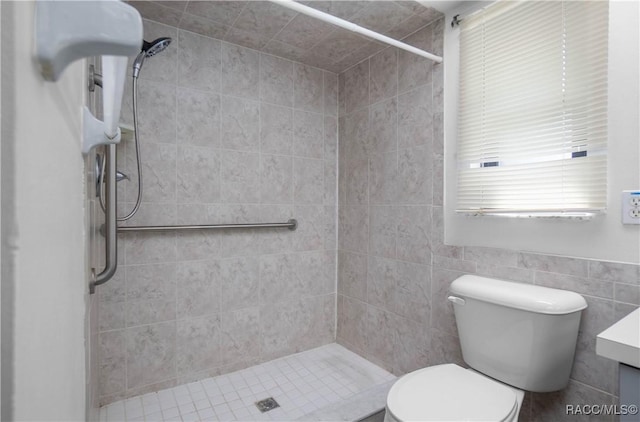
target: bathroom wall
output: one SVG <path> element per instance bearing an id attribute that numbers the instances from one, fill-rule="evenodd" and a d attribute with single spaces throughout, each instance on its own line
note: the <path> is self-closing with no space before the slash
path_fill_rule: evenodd
<path id="1" fill-rule="evenodd" d="M 2 228 L 2 420 L 85 420 L 86 385 L 84 317 L 88 275 L 86 254 L 83 165 L 81 151 L 81 107 L 84 103 L 84 61 L 75 62 L 66 68 L 56 83 L 44 81 L 33 57 L 35 1 L 23 2 L 2 2 L 1 47 L 2 53 L 2 164 L 1 186 Z"/>
<path id="2" fill-rule="evenodd" d="M 527 394 L 520 420 L 564 420 L 566 403 L 609 404 L 617 401 L 617 364 L 595 355 L 595 335 L 640 305 L 640 266 L 634 265 L 479 247 L 450 246 L 444 243 L 443 204 L 443 83 L 442 66 L 392 48 L 388 49 L 339 74 L 339 158 L 339 224 L 337 342 L 399 375 L 424 366 L 449 362 L 462 363 L 452 307 L 446 299 L 450 282 L 464 274 L 474 274 L 576 291 L 584 296 L 590 306 L 583 314 L 575 361 L 569 387 L 563 391 L 549 394 Z M 441 19 L 406 39 L 411 45 L 441 54 L 444 23 Z"/>
<path id="3" fill-rule="evenodd" d="M 335 340 L 337 179 L 337 75 L 193 33 L 145 20 L 145 39 L 172 36 L 173 42 L 167 50 L 145 61 L 139 84 L 139 113 L 144 191 L 142 207 L 128 225 L 199 224 L 258 222 L 283 222 L 296 217 L 299 229 L 192 231 L 173 233 L 131 233 L 119 236 L 119 269 L 114 279 L 99 289 L 100 369 L 100 394 L 102 403 L 237 369 L 327 343 Z M 133 142 L 126 139 L 119 148 L 119 168 L 133 180 L 119 183 L 120 216 L 132 209 L 136 196 L 136 175 Z M 129 85 L 122 120 L 131 124 L 131 94 Z"/>

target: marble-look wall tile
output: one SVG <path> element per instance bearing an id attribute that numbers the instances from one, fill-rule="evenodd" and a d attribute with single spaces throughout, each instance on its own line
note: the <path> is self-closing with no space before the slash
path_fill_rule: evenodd
<path id="1" fill-rule="evenodd" d="M 261 122 L 260 127 L 260 150 L 262 153 L 286 155 L 291 155 L 293 150 L 293 110 L 287 107 L 283 107 L 262 103 L 260 111 L 260 118 Z"/>
<path id="2" fill-rule="evenodd" d="M 433 254 L 462 260 L 464 251 L 462 247 L 457 246 L 447 245 L 444 242 L 444 221 L 443 208 L 438 206 L 433 206 L 432 209 L 432 232 L 431 230 L 432 240 L 431 245 Z"/>
<path id="3" fill-rule="evenodd" d="M 368 105 L 369 103 L 369 61 L 364 61 L 359 64 L 351 68 L 344 72 L 345 112 L 350 113 Z"/>
<path id="4" fill-rule="evenodd" d="M 588 275 L 588 261 L 574 258 L 527 253 L 518 253 L 518 267 L 538 270 L 540 271 L 553 272 L 570 275 L 585 277 Z"/>
<path id="5" fill-rule="evenodd" d="M 220 308 L 220 301 L 221 285 L 223 281 L 220 276 L 221 269 L 219 261 L 193 261 L 189 262 L 181 262 L 177 264 L 177 318 L 183 318 L 196 317 L 219 312 Z"/>
<path id="6" fill-rule="evenodd" d="M 363 301 L 366 300 L 367 284 L 367 256 L 363 255 L 346 252 L 339 252 L 338 257 L 338 293 L 345 296 Z"/>
<path id="7" fill-rule="evenodd" d="M 221 321 L 221 344 L 220 351 L 222 364 L 227 365 L 231 363 L 247 361 L 257 358 L 260 352 L 260 316 L 258 307 L 251 307 L 223 314 Z"/>
<path id="8" fill-rule="evenodd" d="M 179 24 L 180 29 L 192 32 L 200 35 L 217 39 L 223 39 L 230 29 L 227 25 L 220 24 L 206 18 L 188 13 L 184 13 Z M 171 4 L 171 1 L 167 2 Z"/>
<path id="9" fill-rule="evenodd" d="M 397 64 L 398 50 L 394 48 L 388 48 L 370 58 L 370 103 L 373 104 L 379 101 L 393 97 L 397 95 L 398 84 L 397 75 Z"/>
<path id="10" fill-rule="evenodd" d="M 339 227 L 338 232 L 339 242 L 339 246 L 341 250 L 349 251 L 359 253 L 368 253 L 368 246 L 368 210 L 366 206 L 358 205 L 348 205 L 339 208 Z"/>
<path id="11" fill-rule="evenodd" d="M 552 273 L 540 271 L 536 271 L 534 283 L 543 286 L 569 290 L 586 295 L 612 299 L 614 287 L 613 283 L 566 275 L 564 274 Z"/>
<path id="12" fill-rule="evenodd" d="M 335 205 L 324 206 L 324 249 L 327 251 L 334 251 L 334 252 L 338 249 L 337 222 L 337 210 Z"/>
<path id="13" fill-rule="evenodd" d="M 262 230 L 259 239 L 259 250 L 261 254 L 270 254 L 288 252 L 292 251 L 293 247 L 293 239 L 295 234 L 288 230 L 272 229 Z M 260 221 L 287 221 L 294 218 L 294 210 L 292 205 L 261 205 Z"/>
<path id="14" fill-rule="evenodd" d="M 221 362 L 220 356 L 221 324 L 219 314 L 213 314 L 208 316 L 184 319 L 177 322 L 177 335 L 176 366 L 178 375 L 182 375 L 218 366 Z"/>
<path id="15" fill-rule="evenodd" d="M 424 265 L 400 261 L 397 263 L 396 272 L 396 286 L 392 309 L 399 315 L 421 324 L 424 328 L 429 327 L 431 303 L 431 268 Z"/>
<path id="16" fill-rule="evenodd" d="M 371 142 L 369 138 L 370 131 L 369 126 L 369 110 L 365 108 L 345 116 L 339 124 L 339 134 L 340 144 L 344 146 L 344 158 L 348 160 L 355 159 L 360 159 L 369 156 L 372 152 Z"/>
<path id="17" fill-rule="evenodd" d="M 324 162 L 320 160 L 298 158 L 294 158 L 294 201 L 298 204 L 322 204 L 324 193 Z"/>
<path id="18" fill-rule="evenodd" d="M 182 30 L 178 30 L 178 85 L 191 88 L 216 92 L 220 92 L 221 48 L 221 42 L 217 40 Z"/>
<path id="19" fill-rule="evenodd" d="M 433 128 L 431 95 L 432 93 L 430 85 L 424 85 L 398 96 L 398 147 L 402 149 L 425 145 L 432 146 Z"/>
<path id="20" fill-rule="evenodd" d="M 260 140 L 260 110 L 259 103 L 255 101 L 242 99 L 228 96 L 222 96 L 221 129 L 221 146 L 224 148 L 247 151 L 254 151 L 258 149 Z"/>
<path id="21" fill-rule="evenodd" d="M 478 262 L 477 264 L 476 273 L 481 276 L 494 278 L 517 282 L 528 283 L 533 283 L 535 271 L 526 269 L 496 265 L 491 265 Z"/>
<path id="22" fill-rule="evenodd" d="M 393 361 L 392 372 L 399 375 L 429 366 L 431 353 L 431 330 L 421 322 L 397 316 L 394 319 L 395 326 L 393 328 Z"/>
<path id="23" fill-rule="evenodd" d="M 613 301 L 589 297 L 585 297 L 589 306 L 582 313 L 575 358 L 571 378 L 612 394 L 617 387 L 616 368 L 616 363 L 609 359 L 599 356 L 595 352 L 596 336 L 614 323 L 614 306 Z"/>
<path id="24" fill-rule="evenodd" d="M 126 334 L 127 388 L 134 388 L 176 377 L 176 321 L 128 328 Z"/>
<path id="25" fill-rule="evenodd" d="M 431 264 L 431 237 L 430 232 L 432 223 L 431 212 L 431 207 L 427 206 L 401 206 L 397 208 L 397 256 L 400 260 L 425 264 Z"/>
<path id="26" fill-rule="evenodd" d="M 612 281 L 629 284 L 640 284 L 640 265 L 636 265 L 610 262 L 596 261 L 589 261 L 589 276 L 592 278 L 601 280 Z"/>
<path id="27" fill-rule="evenodd" d="M 402 93 L 415 88 L 419 86 L 431 83 L 433 62 L 430 60 L 403 50 L 398 50 L 398 91 Z M 404 39 L 403 41 L 416 47 L 431 51 L 431 39 L 432 37 L 431 28 L 427 27 Z"/>
<path id="28" fill-rule="evenodd" d="M 400 197 L 399 182 L 398 154 L 395 152 L 390 153 L 376 154 L 371 156 L 369 160 L 369 192 L 370 204 L 390 204 L 397 203 Z M 419 184 L 423 182 L 415 178 L 414 182 Z"/>
<path id="29" fill-rule="evenodd" d="M 146 142 L 176 144 L 176 89 L 175 85 L 140 79 L 138 83 L 138 101 L 137 105 L 138 113 L 139 138 L 142 145 Z M 125 87 L 125 92 L 130 94 L 123 98 L 122 113 L 122 123 L 133 124 L 133 114 L 131 90 L 131 83 L 128 78 Z"/>
<path id="30" fill-rule="evenodd" d="M 323 167 L 324 176 L 323 191 L 323 203 L 327 206 L 331 206 L 335 207 L 337 203 L 337 162 L 334 160 L 324 160 Z"/>
<path id="31" fill-rule="evenodd" d="M 369 201 L 369 161 L 365 158 L 358 159 L 350 160 L 346 163 L 345 174 L 345 194 L 346 204 L 367 204 Z"/>
<path id="32" fill-rule="evenodd" d="M 324 100 L 324 114 L 327 116 L 338 116 L 338 78 L 336 74 L 325 71 L 323 72 Z"/>
<path id="33" fill-rule="evenodd" d="M 259 67 L 260 57 L 257 51 L 224 42 L 222 48 L 221 64 L 222 68 L 221 93 L 251 99 L 259 99 L 260 74 Z"/>
<path id="34" fill-rule="evenodd" d="M 223 310 L 233 310 L 247 308 L 259 305 L 259 283 L 259 261 L 257 257 L 237 257 L 239 258 L 224 259 L 219 261 L 220 265 L 220 275 L 221 295 L 220 302 Z"/>
<path id="35" fill-rule="evenodd" d="M 398 325 L 395 320 L 398 316 L 374 306 L 367 306 L 366 321 L 367 332 L 366 339 L 366 349 L 374 361 L 385 363 L 394 361 L 394 327 Z"/>
<path id="36" fill-rule="evenodd" d="M 370 214 L 369 251 L 370 255 L 389 258 L 396 258 L 397 254 L 398 222 L 398 211 L 396 207 L 388 206 L 372 206 L 370 209 Z"/>
<path id="37" fill-rule="evenodd" d="M 180 261 L 203 260 L 211 258 L 213 256 L 220 256 L 222 248 L 219 233 L 214 233 L 208 230 L 189 230 L 176 233 L 177 253 L 177 259 Z"/>
<path id="38" fill-rule="evenodd" d="M 310 297 L 276 306 L 267 304 L 260 309 L 260 328 L 263 333 L 261 348 L 265 355 L 273 358 L 296 352 L 303 348 L 310 348 L 326 342 L 335 335 L 333 330 L 335 310 L 334 302 L 336 297 L 332 294 L 328 295 Z"/>
<path id="39" fill-rule="evenodd" d="M 261 186 L 260 190 L 262 203 L 291 203 L 293 199 L 293 162 L 291 157 L 261 154 L 260 170 Z"/>
<path id="40" fill-rule="evenodd" d="M 323 158 L 324 152 L 324 117 L 322 114 L 300 111 L 296 110 L 294 114 L 294 155 L 302 157 L 315 158 Z"/>
<path id="41" fill-rule="evenodd" d="M 325 116 L 324 123 L 324 156 L 325 160 L 337 161 L 338 157 L 338 122 L 336 118 L 331 116 Z"/>
<path id="42" fill-rule="evenodd" d="M 174 202 L 176 198 L 176 180 L 175 176 L 177 161 L 177 153 L 175 145 L 148 143 L 141 144 L 141 156 L 144 157 L 141 162 L 144 181 L 144 188 L 142 194 L 142 202 Z M 127 152 L 124 162 L 124 172 L 128 175 L 131 180 L 137 180 L 138 173 L 133 145 L 127 144 L 125 148 Z M 125 201 L 130 202 L 136 202 L 138 194 L 137 182 L 129 183 L 127 180 L 126 192 L 124 196 Z"/>
<path id="43" fill-rule="evenodd" d="M 567 420 L 566 404 L 581 405 L 589 405 L 593 404 L 606 405 L 614 405 L 614 397 L 601 391 L 589 387 L 577 381 L 570 380 L 569 384 L 566 389 L 557 392 L 549 393 L 534 393 L 532 399 L 532 408 L 531 410 L 532 420 L 536 422 L 557 421 Z M 612 422 L 614 419 L 612 415 L 570 415 L 571 419 L 577 421 L 603 421 Z"/>
<path id="44" fill-rule="evenodd" d="M 270 55 L 260 54 L 260 99 L 265 102 L 289 107 L 293 107 L 294 73 L 294 62 L 293 62 Z"/>
<path id="45" fill-rule="evenodd" d="M 124 392 L 126 388 L 126 334 L 124 330 L 103 332 L 99 334 L 99 355 L 101 359 L 99 373 L 99 380 L 101 395 L 109 395 Z"/>
<path id="46" fill-rule="evenodd" d="M 431 328 L 430 333 L 431 335 L 428 360 L 430 365 L 435 365 L 449 363 L 455 363 L 461 366 L 465 365 L 462 356 L 459 339 L 456 335 L 435 328 Z"/>
<path id="47" fill-rule="evenodd" d="M 464 248 L 464 259 L 468 261 L 474 261 L 479 264 L 488 265 L 510 267 L 516 267 L 518 260 L 517 252 L 511 250 L 483 247 L 472 247 L 468 246 Z"/>
<path id="48" fill-rule="evenodd" d="M 438 268 L 434 265 L 432 272 L 431 303 L 431 327 L 445 333 L 452 335 L 457 336 L 457 330 L 452 303 L 447 300 L 449 293 L 449 286 L 453 281 L 464 274 L 463 272 L 447 270 Z"/>
<path id="49" fill-rule="evenodd" d="M 370 134 L 371 152 L 380 153 L 397 150 L 398 148 L 398 118 L 396 98 L 392 98 L 378 103 L 369 107 L 370 115 L 369 119 L 370 123 Z"/>
<path id="50" fill-rule="evenodd" d="M 395 293 L 397 284 L 397 261 L 383 258 L 373 257 L 371 256 L 368 261 L 367 282 L 367 303 L 374 306 L 385 309 L 392 310 L 395 297 Z"/>
<path id="51" fill-rule="evenodd" d="M 123 248 L 125 263 L 129 265 L 132 264 L 158 263 L 175 261 L 177 255 L 176 238 L 173 233 L 148 233 L 139 232 L 135 233 L 130 233 L 123 237 L 125 242 Z"/>
<path id="52" fill-rule="evenodd" d="M 345 342 L 352 345 L 359 350 L 365 350 L 366 346 L 367 322 L 366 318 L 367 312 L 367 306 L 365 302 L 353 299 L 340 295 L 338 302 L 338 317 L 337 336 L 339 341 L 343 344 Z"/>
<path id="53" fill-rule="evenodd" d="M 432 179 L 430 154 L 431 150 L 428 146 L 423 147 L 407 149 L 399 151 L 398 156 L 398 202 L 408 204 L 430 204 L 432 199 Z"/>
<path id="54" fill-rule="evenodd" d="M 102 302 L 98 304 L 99 314 L 100 315 L 98 323 L 99 329 L 101 331 L 107 331 L 121 329 L 126 326 L 126 305 L 124 301 L 122 302 Z"/>
<path id="55" fill-rule="evenodd" d="M 218 147 L 220 142 L 220 97 L 216 94 L 211 94 L 204 92 L 182 88 L 178 88 L 177 95 L 177 120 L 178 140 L 181 145 L 191 145 L 211 147 Z"/>
<path id="56" fill-rule="evenodd" d="M 320 205 L 295 205 L 294 212 L 299 223 L 299 227 L 295 231 L 292 241 L 293 250 L 298 251 L 321 250 L 324 245 L 324 240 L 325 224 L 326 220 L 324 214 L 325 207 Z"/>
<path id="57" fill-rule="evenodd" d="M 294 261 L 294 256 L 289 254 L 279 254 L 277 255 L 265 255 L 260 258 L 260 302 L 263 304 L 270 304 L 289 299 L 298 295 L 300 291 L 293 291 L 296 289 L 293 271 Z"/>
<path id="58" fill-rule="evenodd" d="M 632 285 L 619 283 L 615 283 L 614 292 L 614 299 L 619 302 L 622 302 L 636 305 L 640 305 L 640 286 L 636 285 Z"/>
<path id="59" fill-rule="evenodd" d="M 314 67 L 298 64 L 294 65 L 294 105 L 296 109 L 319 113 L 324 113 L 324 108 L 323 82 L 324 76 L 322 70 Z"/>
<path id="60" fill-rule="evenodd" d="M 178 149 L 177 168 L 177 197 L 179 202 L 217 202 L 220 198 L 220 186 L 219 182 L 220 162 L 220 154 L 218 150 L 206 148 L 192 147 L 185 146 Z"/>
<path id="61" fill-rule="evenodd" d="M 259 185 L 259 154 L 254 152 L 224 151 L 221 152 L 221 172 L 220 176 L 221 184 L 221 201 L 231 203 L 257 203 L 260 199 L 260 193 L 256 191 L 255 186 Z"/>

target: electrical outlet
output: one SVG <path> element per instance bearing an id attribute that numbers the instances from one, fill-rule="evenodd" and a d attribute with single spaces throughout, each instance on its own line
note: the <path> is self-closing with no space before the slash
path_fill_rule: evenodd
<path id="1" fill-rule="evenodd" d="M 622 224 L 633 224 L 640 225 L 640 191 L 622 191 Z"/>

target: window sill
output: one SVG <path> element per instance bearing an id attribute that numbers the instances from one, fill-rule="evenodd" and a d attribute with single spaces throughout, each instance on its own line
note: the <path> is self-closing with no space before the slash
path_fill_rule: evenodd
<path id="1" fill-rule="evenodd" d="M 556 211 L 551 212 L 537 211 L 499 211 L 461 210 L 456 210 L 456 213 L 470 217 L 486 217 L 509 218 L 534 219 L 553 219 L 570 220 L 587 221 L 592 220 L 606 213 L 606 210 L 572 211 L 568 212 Z"/>

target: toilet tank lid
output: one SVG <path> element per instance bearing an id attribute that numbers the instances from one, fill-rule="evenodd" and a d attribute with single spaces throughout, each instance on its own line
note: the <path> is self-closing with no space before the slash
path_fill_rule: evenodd
<path id="1" fill-rule="evenodd" d="M 472 275 L 464 275 L 453 281 L 450 287 L 450 291 L 453 295 L 457 295 L 503 306 L 543 314 L 567 314 L 583 310 L 588 306 L 583 297 L 575 292 L 521 283 L 500 280 Z"/>

